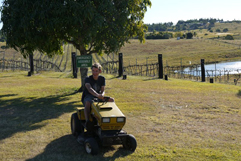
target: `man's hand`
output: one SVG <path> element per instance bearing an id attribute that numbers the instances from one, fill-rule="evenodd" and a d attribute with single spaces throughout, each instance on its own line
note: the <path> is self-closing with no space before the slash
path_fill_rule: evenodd
<path id="1" fill-rule="evenodd" d="M 102 100 L 104 99 L 104 95 L 102 94 L 98 94 L 98 98 Z"/>

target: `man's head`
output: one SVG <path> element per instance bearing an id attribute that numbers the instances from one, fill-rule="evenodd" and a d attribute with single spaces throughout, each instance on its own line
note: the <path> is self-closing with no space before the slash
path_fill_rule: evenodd
<path id="1" fill-rule="evenodd" d="M 100 70 L 101 71 L 102 66 L 98 63 L 94 63 L 91 68 L 91 69 L 96 68 Z"/>
<path id="2" fill-rule="evenodd" d="M 97 78 L 101 72 L 101 70 L 102 66 L 98 63 L 94 63 L 91 68 L 92 72 L 92 75 L 95 77 L 93 78 Z"/>

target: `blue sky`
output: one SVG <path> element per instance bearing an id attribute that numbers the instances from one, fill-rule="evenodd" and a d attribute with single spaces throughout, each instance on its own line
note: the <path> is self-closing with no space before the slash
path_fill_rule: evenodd
<path id="1" fill-rule="evenodd" d="M 226 20 L 241 20 L 241 0 L 151 0 L 152 4 L 152 7 L 148 9 L 145 15 L 144 19 L 144 23 L 150 24 L 155 23 L 174 22 L 172 23 L 176 24 L 178 20 L 186 20 L 204 18 L 214 18 Z"/>

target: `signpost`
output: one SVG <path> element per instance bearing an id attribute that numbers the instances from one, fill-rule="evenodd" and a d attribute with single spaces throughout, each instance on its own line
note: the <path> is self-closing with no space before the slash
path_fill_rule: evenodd
<path id="1" fill-rule="evenodd" d="M 92 65 L 92 56 L 90 55 L 82 55 L 80 56 L 76 56 L 76 63 L 77 67 L 84 68 L 91 67 Z"/>

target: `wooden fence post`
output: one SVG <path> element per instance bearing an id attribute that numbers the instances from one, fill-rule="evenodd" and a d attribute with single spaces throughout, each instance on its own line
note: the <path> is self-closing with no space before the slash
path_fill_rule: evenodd
<path id="1" fill-rule="evenodd" d="M 120 78 L 123 74 L 123 54 L 121 53 L 119 53 L 119 76 Z"/>
<path id="2" fill-rule="evenodd" d="M 162 54 L 158 54 L 158 58 L 159 70 L 159 78 L 162 79 L 163 79 L 163 67 Z"/>
<path id="3" fill-rule="evenodd" d="M 33 58 L 33 54 L 30 54 L 29 57 L 30 71 L 31 74 L 35 73 L 34 72 L 34 67 Z M 29 76 L 30 76 L 30 75 L 29 74 Z"/>
<path id="4" fill-rule="evenodd" d="M 204 63 L 204 59 L 201 59 L 201 72 L 202 82 L 205 82 L 205 70 Z"/>
<path id="5" fill-rule="evenodd" d="M 76 60 L 76 53 L 74 52 L 72 52 L 72 64 L 73 74 L 74 78 L 77 78 L 77 73 Z"/>

